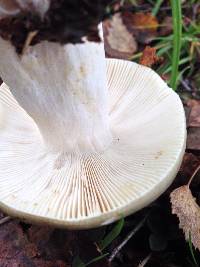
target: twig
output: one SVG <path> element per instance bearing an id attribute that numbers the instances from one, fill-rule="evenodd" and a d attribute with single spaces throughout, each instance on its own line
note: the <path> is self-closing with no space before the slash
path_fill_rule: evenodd
<path id="1" fill-rule="evenodd" d="M 113 260 L 121 250 L 127 243 L 138 231 L 144 224 L 146 220 L 147 216 L 144 217 L 146 218 L 141 219 L 143 220 L 138 223 L 140 224 L 137 224 L 135 228 L 128 234 L 121 244 L 118 245 L 113 251 L 110 256 L 108 260 L 108 261 L 110 264 Z"/>
<path id="2" fill-rule="evenodd" d="M 139 267 L 143 267 L 147 264 L 150 259 L 152 255 L 151 253 L 137 266 Z"/>
<path id="3" fill-rule="evenodd" d="M 11 220 L 11 217 L 7 216 L 8 217 L 5 217 L 1 219 L 0 220 L 0 225 L 2 225 L 7 222 Z"/>
<path id="4" fill-rule="evenodd" d="M 31 43 L 34 37 L 37 35 L 38 31 L 32 31 L 34 32 L 30 32 L 27 37 L 23 48 L 22 51 L 22 56 L 24 54 Z"/>
<path id="5" fill-rule="evenodd" d="M 195 170 L 190 179 L 187 185 L 189 188 L 193 179 L 199 171 L 200 169 L 200 164 Z"/>

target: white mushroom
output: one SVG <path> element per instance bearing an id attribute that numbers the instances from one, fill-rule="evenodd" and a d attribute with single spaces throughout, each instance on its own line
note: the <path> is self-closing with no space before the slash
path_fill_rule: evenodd
<path id="1" fill-rule="evenodd" d="M 55 226 L 73 228 L 90 228 L 110 223 L 120 218 L 128 215 L 144 207 L 157 198 L 172 182 L 179 168 L 185 148 L 186 129 L 184 112 L 182 104 L 178 96 L 155 72 L 148 68 L 131 62 L 113 59 L 105 59 L 103 43 L 86 42 L 82 44 L 61 46 L 60 44 L 44 41 L 34 46 L 28 48 L 23 56 L 19 56 L 12 45 L 7 41 L 0 39 L 0 74 L 5 83 L 0 88 L 1 117 L 0 122 L 0 207 L 9 214 L 38 223 L 48 223 Z"/>

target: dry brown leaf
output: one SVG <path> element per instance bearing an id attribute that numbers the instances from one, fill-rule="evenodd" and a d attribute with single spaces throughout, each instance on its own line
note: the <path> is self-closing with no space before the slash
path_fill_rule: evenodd
<path id="1" fill-rule="evenodd" d="M 125 59 L 129 59 L 137 50 L 137 44 L 134 38 L 127 29 L 123 23 L 122 19 L 120 15 L 121 14 L 117 14 L 110 20 L 105 22 L 104 25 L 104 30 L 105 48 L 107 56 L 115 58 Z"/>
<path id="2" fill-rule="evenodd" d="M 200 128 L 194 127 L 189 127 L 188 132 L 187 140 L 187 144 L 186 146 L 188 150 L 193 151 L 199 152 L 200 150 Z"/>
<path id="3" fill-rule="evenodd" d="M 187 106 L 191 108 L 193 108 L 195 106 L 199 106 L 200 105 L 200 101 L 195 99 L 189 99 L 187 102 Z"/>
<path id="4" fill-rule="evenodd" d="M 179 226 L 183 231 L 185 235 L 186 240 L 189 240 L 189 236 L 191 235 L 191 240 L 195 248 L 199 249 L 200 251 L 200 208 L 196 202 L 195 198 L 193 197 L 189 187 L 190 186 L 186 185 L 180 187 L 172 192 L 170 196 L 172 205 L 172 213 L 177 215 L 180 223 Z"/>
<path id="5" fill-rule="evenodd" d="M 179 172 L 175 181 L 177 185 L 176 188 L 179 186 L 181 186 L 186 184 L 189 182 L 190 178 L 194 172 L 200 164 L 200 160 L 198 157 L 191 153 L 188 153 L 186 152 L 183 159 Z M 200 183 L 200 173 L 197 173 L 195 176 L 195 180 L 193 181 L 193 185 L 198 186 Z"/>
<path id="6" fill-rule="evenodd" d="M 196 103 L 191 109 L 189 120 L 188 126 L 191 127 L 200 127 L 200 102 L 199 100 L 197 105 Z"/>
<path id="7" fill-rule="evenodd" d="M 160 62 L 161 58 L 156 55 L 156 48 L 155 48 L 148 46 L 144 49 L 144 50 L 139 63 L 146 66 L 150 67 L 155 64 L 159 62 Z"/>
<path id="8" fill-rule="evenodd" d="M 162 24 L 162 26 L 159 32 L 159 33 L 161 36 L 165 36 L 170 35 L 173 31 L 173 21 L 171 16 L 168 16 L 164 17 L 164 18 L 161 24 Z"/>
<path id="9" fill-rule="evenodd" d="M 123 15 L 123 19 L 124 23 L 127 27 L 130 32 L 136 37 L 136 40 L 144 44 L 148 44 L 157 34 L 158 24 L 157 18 L 150 13 L 144 13 L 140 12 L 136 13 L 129 12 L 125 12 Z"/>

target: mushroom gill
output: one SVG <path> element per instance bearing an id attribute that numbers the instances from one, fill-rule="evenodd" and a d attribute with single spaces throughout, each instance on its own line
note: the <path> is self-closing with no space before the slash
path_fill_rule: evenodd
<path id="1" fill-rule="evenodd" d="M 0 75 L 4 82 L 0 89 L 0 208 L 9 214 L 32 222 L 70 228 L 89 228 L 107 224 L 132 213 L 146 206 L 164 192 L 173 180 L 179 168 L 185 149 L 186 130 L 184 110 L 178 95 L 152 70 L 132 62 L 105 58 L 104 45 L 99 23 L 103 20 L 107 3 L 112 1 L 100 0 L 96 2 L 92 0 L 50 0 L 50 6 L 43 18 L 35 16 L 35 12 L 21 12 L 21 7 L 25 2 L 21 0 L 20 14 L 0 19 Z M 32 1 L 36 4 L 44 3 L 39 9 L 44 13 L 46 1 Z M 28 44 L 26 43 L 31 33 L 36 33 Z M 59 24 L 54 23 L 59 17 Z"/>

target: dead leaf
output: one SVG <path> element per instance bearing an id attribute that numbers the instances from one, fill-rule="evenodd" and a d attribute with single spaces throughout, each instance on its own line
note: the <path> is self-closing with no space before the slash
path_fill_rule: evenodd
<path id="1" fill-rule="evenodd" d="M 161 24 L 162 24 L 162 26 L 159 32 L 160 35 L 162 36 L 166 36 L 171 34 L 173 30 L 173 21 L 171 16 L 166 16 L 163 20 Z"/>
<path id="2" fill-rule="evenodd" d="M 187 128 L 189 126 L 189 122 L 191 110 L 192 109 L 188 106 L 184 105 L 184 109 L 186 118 L 186 122 Z"/>
<path id="3" fill-rule="evenodd" d="M 196 202 L 195 198 L 193 197 L 188 185 L 185 185 L 180 187 L 172 192 L 170 196 L 172 205 L 172 213 L 177 215 L 180 223 L 179 226 L 183 231 L 185 235 L 186 240 L 189 240 L 190 235 L 191 236 L 191 240 L 195 248 L 199 249 L 200 251 L 200 208 Z"/>
<path id="4" fill-rule="evenodd" d="M 129 31 L 136 37 L 136 40 L 143 44 L 149 44 L 152 40 L 157 34 L 158 23 L 157 18 L 150 13 L 144 13 L 140 12 L 136 13 L 128 12 L 124 12 L 123 15 L 123 19 L 124 23 Z"/>
<path id="5" fill-rule="evenodd" d="M 0 226 L 0 266 L 12 267 L 16 266 L 29 267 L 27 266 L 40 267 L 67 267 L 71 266 L 65 260 L 69 254 L 68 247 L 64 244 L 67 244 L 69 239 L 66 238 L 66 242 L 60 245 L 64 246 L 59 246 L 53 238 L 52 233 L 53 231 L 44 227 L 31 226 L 28 230 L 23 229 L 23 228 L 19 222 L 13 220 Z"/>
<path id="6" fill-rule="evenodd" d="M 187 102 L 187 106 L 191 108 L 192 108 L 197 105 L 197 106 L 200 105 L 200 101 L 198 100 L 193 99 L 189 99 Z"/>
<path id="7" fill-rule="evenodd" d="M 200 151 L 200 128 L 192 127 L 191 126 L 188 130 L 187 143 L 187 149 L 189 150 Z"/>
<path id="8" fill-rule="evenodd" d="M 188 183 L 190 178 L 194 172 L 200 164 L 200 160 L 198 157 L 191 153 L 185 153 L 180 169 L 176 179 L 175 178 L 176 186 L 177 187 L 181 185 L 184 185 Z M 193 183 L 193 185 L 198 185 L 200 182 L 200 174 L 198 173 L 195 177 L 195 179 Z"/>
<path id="9" fill-rule="evenodd" d="M 106 53 L 108 57 L 118 58 L 123 59 L 129 59 L 137 50 L 137 44 L 134 38 L 128 31 L 123 22 L 120 14 L 116 14 L 111 20 L 107 20 L 103 25 L 104 25 L 104 40 Z"/>
<path id="10" fill-rule="evenodd" d="M 140 64 L 143 65 L 150 67 L 155 64 L 161 61 L 161 58 L 156 55 L 156 48 L 150 47 L 151 46 L 146 46 L 140 59 Z"/>
<path id="11" fill-rule="evenodd" d="M 190 113 L 188 126 L 191 127 L 200 127 L 200 101 L 198 101 L 198 105 L 194 105 L 192 108 Z"/>

